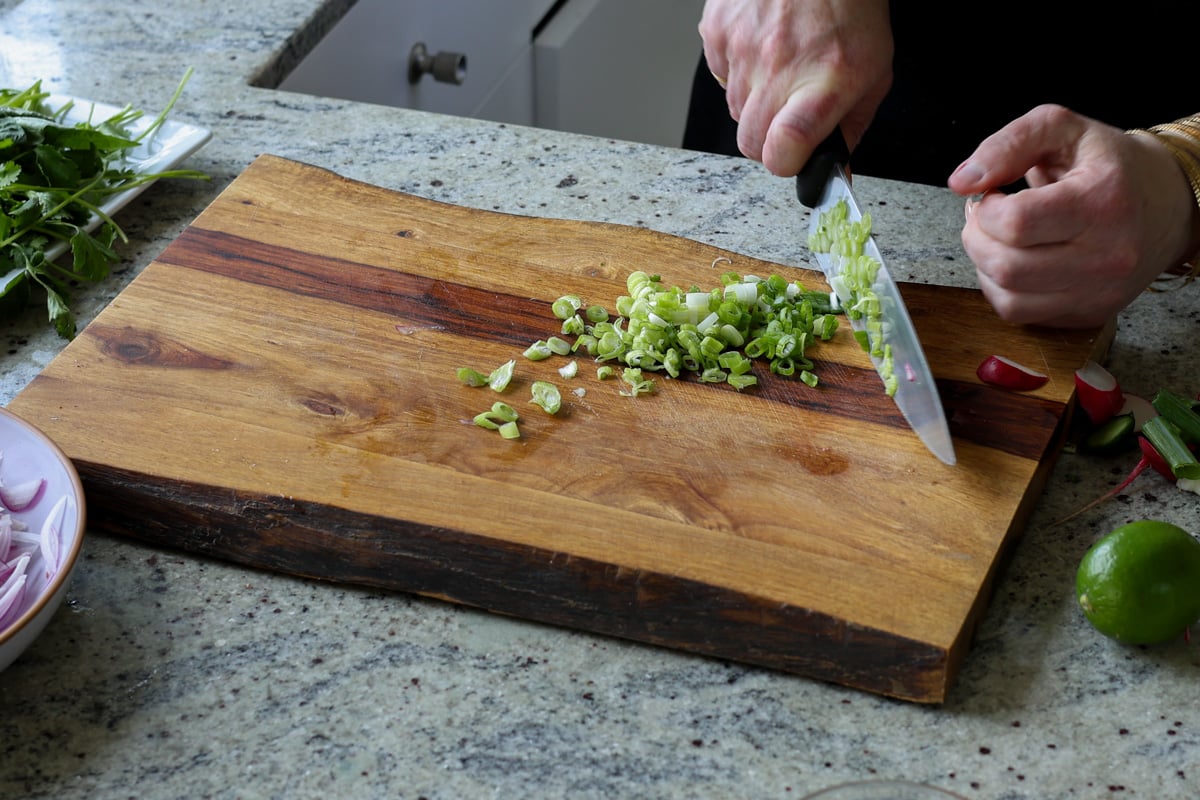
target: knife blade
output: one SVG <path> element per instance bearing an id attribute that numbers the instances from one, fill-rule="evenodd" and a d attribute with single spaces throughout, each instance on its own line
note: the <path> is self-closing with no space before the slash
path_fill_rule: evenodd
<path id="1" fill-rule="evenodd" d="M 872 289 L 878 299 L 883 323 L 883 343 L 890 347 L 891 363 L 885 367 L 884 358 L 871 353 L 872 362 L 882 378 L 886 369 L 891 369 L 895 377 L 895 389 L 892 398 L 911 428 L 934 455 L 948 466 L 956 464 L 956 455 L 939 394 L 926 357 L 897 284 L 888 271 L 874 239 L 872 235 L 865 241 L 863 252 L 879 263 Z M 810 209 L 809 235 L 819 228 L 821 215 L 842 201 L 846 202 L 849 221 L 861 220 L 863 215 L 851 189 L 848 171 L 849 151 L 840 129 L 836 129 L 815 151 L 796 179 L 797 196 L 801 203 Z M 831 286 L 836 288 L 843 283 L 837 279 L 843 267 L 840 259 L 827 253 L 813 252 L 815 257 Z M 856 331 L 866 331 L 865 319 L 849 320 Z M 839 299 L 845 304 L 851 300 L 839 293 Z"/>

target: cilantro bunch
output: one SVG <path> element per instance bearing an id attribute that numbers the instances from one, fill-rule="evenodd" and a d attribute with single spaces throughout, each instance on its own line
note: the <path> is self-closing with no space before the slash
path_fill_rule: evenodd
<path id="1" fill-rule="evenodd" d="M 124 233 L 100 207 L 112 195 L 158 179 L 170 177 L 208 179 L 203 173 L 184 169 L 140 174 L 127 155 L 156 135 L 192 73 L 189 68 L 165 109 L 146 127 L 135 135 L 130 129 L 144 114 L 128 106 L 105 120 L 66 121 L 71 103 L 54 110 L 47 105 L 50 93 L 42 90 L 40 80 L 24 90 L 0 88 L 0 311 L 24 308 L 38 288 L 45 293 L 49 319 L 61 337 L 71 339 L 77 326 L 69 305 L 71 280 L 99 281 L 108 276 L 111 265 L 120 259 L 114 248 L 115 240 L 127 241 Z M 70 256 L 55 260 L 46 259 L 47 251 L 60 242 L 68 243 Z"/>

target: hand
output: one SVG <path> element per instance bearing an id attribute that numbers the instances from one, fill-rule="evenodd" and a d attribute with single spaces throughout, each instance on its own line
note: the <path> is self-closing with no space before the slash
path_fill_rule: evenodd
<path id="1" fill-rule="evenodd" d="M 1200 213 L 1185 174 L 1165 146 L 1149 137 L 1128 134 L 1058 106 L 1046 105 L 1037 107 L 986 139 L 949 178 L 950 188 L 962 196 L 984 195 L 968 199 L 962 243 L 976 267 L 980 288 L 1002 318 L 1016 323 L 1085 328 L 1104 323 L 1134 300 L 1154 279 L 1200 249 Z M 1024 177 L 1030 188 L 1008 195 L 994 191 Z"/>
<path id="2" fill-rule="evenodd" d="M 851 150 L 857 145 L 891 85 L 893 48 L 887 0 L 707 0 L 699 27 L 706 59 L 712 73 L 725 84 L 730 114 L 738 123 L 738 149 L 749 158 L 760 160 L 769 171 L 780 176 L 794 176 L 804 166 L 814 148 L 839 124 Z"/>

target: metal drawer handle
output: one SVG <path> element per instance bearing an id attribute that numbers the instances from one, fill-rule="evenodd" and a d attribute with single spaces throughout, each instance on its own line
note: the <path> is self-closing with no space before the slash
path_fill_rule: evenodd
<path id="1" fill-rule="evenodd" d="M 466 76 L 467 62 L 465 54 L 446 51 L 440 51 L 431 56 L 423 42 L 417 42 L 410 51 L 408 66 L 408 80 L 410 84 L 416 85 L 424 74 L 431 74 L 436 81 L 458 85 L 463 83 Z"/>

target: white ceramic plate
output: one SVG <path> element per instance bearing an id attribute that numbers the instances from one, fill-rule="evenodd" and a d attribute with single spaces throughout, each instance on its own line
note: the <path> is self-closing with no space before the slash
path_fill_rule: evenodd
<path id="1" fill-rule="evenodd" d="M 28 510 L 12 514 L 34 532 L 40 531 L 45 518 L 61 498 L 68 498 L 61 527 L 61 563 L 57 572 L 47 582 L 43 569 L 29 575 L 24 613 L 0 632 L 0 670 L 4 669 L 27 648 L 41 632 L 59 607 L 82 546 L 86 514 L 84 494 L 79 477 L 72 463 L 59 447 L 38 429 L 5 409 L 0 407 L 0 475 L 10 487 L 23 480 L 40 477 L 47 481 L 40 499 Z"/>
<path id="2" fill-rule="evenodd" d="M 211 139 L 213 133 L 208 129 L 172 120 L 168 117 L 155 135 L 127 154 L 128 163 L 138 173 L 144 175 L 174 169 Z M 120 112 L 123 108 L 65 95 L 51 94 L 46 103 L 53 109 L 58 109 L 73 101 L 73 105 L 64 120 L 73 123 L 91 119 L 94 123 L 105 120 Z M 150 186 L 154 182 L 147 182 L 111 196 L 100 207 L 103 212 L 111 217 Z M 149 127 L 157 115 L 146 113 L 127 128 L 135 136 Z M 54 260 L 67 251 L 68 243 L 60 241 L 47 248 L 46 260 Z M 0 290 L 19 274 L 15 271 L 0 278 Z M 95 215 L 85 228 L 90 232 L 100 224 L 100 218 Z"/>

